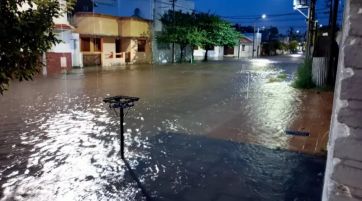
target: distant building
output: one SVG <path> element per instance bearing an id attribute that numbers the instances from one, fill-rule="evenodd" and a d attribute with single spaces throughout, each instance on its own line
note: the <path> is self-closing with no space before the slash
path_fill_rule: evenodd
<path id="1" fill-rule="evenodd" d="M 76 12 L 91 12 L 97 14 L 103 14 L 112 16 L 125 17 L 129 17 L 136 18 L 153 21 L 151 32 L 152 38 L 151 42 L 152 50 L 152 59 L 154 63 L 167 63 L 172 61 L 172 48 L 171 44 L 161 44 L 156 41 L 156 36 L 162 29 L 162 24 L 160 21 L 161 16 L 169 10 L 172 10 L 172 3 L 168 0 L 94 0 L 94 4 L 91 0 L 78 0 L 76 8 Z M 177 0 L 175 4 L 175 10 L 179 11 L 180 10 L 184 12 L 192 12 L 196 6 L 192 0 Z M 190 59 L 192 54 L 192 50 L 189 46 L 184 53 L 186 59 Z M 180 48 L 176 43 L 175 48 L 175 57 L 176 59 L 180 57 Z"/>
<path id="2" fill-rule="evenodd" d="M 133 17 L 121 17 L 85 12 L 86 13 L 78 12 L 73 16 L 73 23 L 76 28 L 76 32 L 80 35 L 80 47 L 84 66 L 90 66 L 97 65 L 106 66 L 121 65 L 127 63 L 131 64 L 136 63 L 151 63 L 152 59 L 151 36 L 150 30 L 152 21 Z"/>
<path id="3" fill-rule="evenodd" d="M 237 45 L 233 47 L 225 47 L 224 51 L 224 55 L 227 57 L 242 58 L 250 58 L 252 57 L 253 43 L 253 39 L 251 38 L 249 38 L 243 35 L 240 39 L 240 43 Z"/>
<path id="4" fill-rule="evenodd" d="M 256 58 L 260 56 L 262 48 L 261 47 L 261 42 L 262 34 L 260 33 L 255 33 L 255 35 L 253 33 L 244 33 L 238 42 L 238 44 L 233 47 L 226 47 L 228 46 L 223 47 L 217 46 L 213 48 L 208 51 L 208 59 L 213 60 L 221 60 L 225 57 L 242 58 L 252 58 L 253 56 L 253 43 L 254 45 L 254 57 Z M 206 51 L 206 50 L 203 49 L 199 47 L 198 48 L 194 50 L 194 56 L 195 60 L 200 60 L 204 59 Z M 255 36 L 255 39 L 253 37 Z"/>
<path id="5" fill-rule="evenodd" d="M 247 37 L 247 38 L 252 40 L 254 45 L 254 57 L 259 57 L 261 54 L 262 46 L 261 41 L 262 43 L 262 33 L 257 32 L 257 33 L 253 34 L 255 33 L 244 33 L 243 35 Z M 252 56 L 253 55 L 253 51 L 251 51 Z"/>
<path id="6" fill-rule="evenodd" d="M 167 63 L 172 61 L 172 48 L 171 44 L 161 44 L 156 41 L 156 36 L 162 29 L 162 24 L 160 21 L 161 16 L 169 10 L 172 10 L 172 3 L 168 0 L 94 0 L 94 4 L 91 0 L 78 0 L 76 8 L 76 12 L 91 12 L 97 14 L 101 14 L 120 17 L 128 17 L 137 18 L 145 20 L 149 20 L 153 21 L 151 31 L 152 39 L 151 37 L 152 61 L 155 63 Z M 179 11 L 180 10 L 184 12 L 193 12 L 195 5 L 192 0 L 178 0 L 175 4 L 175 10 Z M 175 45 L 175 57 L 176 59 L 180 57 L 180 49 L 178 45 Z M 191 54 L 192 52 L 191 48 L 186 48 L 186 52 L 184 54 L 187 59 L 191 58 Z"/>

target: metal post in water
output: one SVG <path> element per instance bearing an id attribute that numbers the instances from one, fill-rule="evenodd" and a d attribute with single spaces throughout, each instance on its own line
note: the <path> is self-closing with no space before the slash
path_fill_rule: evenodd
<path id="1" fill-rule="evenodd" d="M 125 146 L 124 141 L 124 109 L 133 107 L 134 106 L 134 102 L 136 102 L 140 99 L 138 97 L 118 96 L 113 96 L 115 97 L 110 97 L 106 98 L 102 101 L 109 104 L 109 107 L 114 109 L 119 107 L 120 111 L 120 146 L 121 158 L 124 162 L 127 169 L 128 169 L 131 176 L 137 184 L 138 186 L 141 190 L 146 199 L 146 201 L 152 201 L 152 197 L 149 195 L 147 191 L 138 178 L 136 174 L 132 169 L 125 157 L 124 150 Z"/>
<path id="2" fill-rule="evenodd" d="M 124 150 L 124 112 L 123 108 L 120 108 L 120 144 L 121 158 L 124 159 L 125 159 Z"/>

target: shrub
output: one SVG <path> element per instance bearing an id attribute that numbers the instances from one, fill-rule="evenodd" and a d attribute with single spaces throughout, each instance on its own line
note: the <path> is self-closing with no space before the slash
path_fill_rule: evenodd
<path id="1" fill-rule="evenodd" d="M 293 85 L 296 88 L 303 89 L 307 89 L 314 88 L 315 86 L 312 80 L 312 60 L 310 59 L 305 59 L 304 63 L 300 64 L 296 73 L 296 76 Z"/>
<path id="2" fill-rule="evenodd" d="M 286 80 L 288 76 L 287 75 L 287 74 L 283 72 L 283 73 L 278 74 L 275 78 L 275 76 L 268 79 L 270 80 L 267 82 L 271 83 L 278 82 L 282 82 Z"/>

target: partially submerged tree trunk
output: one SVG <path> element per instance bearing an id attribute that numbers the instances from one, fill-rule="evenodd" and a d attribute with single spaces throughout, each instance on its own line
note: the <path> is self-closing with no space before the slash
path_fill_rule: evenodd
<path id="1" fill-rule="evenodd" d="M 192 47 L 191 50 L 191 63 L 194 63 L 194 51 L 195 47 Z"/>
<path id="2" fill-rule="evenodd" d="M 180 62 L 183 62 L 184 55 L 184 51 L 186 47 L 186 45 L 180 45 Z"/>
<path id="3" fill-rule="evenodd" d="M 208 48 L 206 48 L 205 54 L 204 61 L 208 61 Z"/>

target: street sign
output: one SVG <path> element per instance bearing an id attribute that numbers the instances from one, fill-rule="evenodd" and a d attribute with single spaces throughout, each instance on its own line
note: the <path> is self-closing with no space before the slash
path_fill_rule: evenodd
<path id="1" fill-rule="evenodd" d="M 309 0 L 293 0 L 293 6 L 295 10 L 300 9 L 306 9 L 310 6 L 308 6 L 309 4 Z"/>

